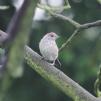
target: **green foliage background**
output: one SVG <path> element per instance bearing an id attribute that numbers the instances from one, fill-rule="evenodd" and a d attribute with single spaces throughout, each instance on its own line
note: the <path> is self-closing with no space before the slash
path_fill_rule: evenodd
<path id="1" fill-rule="evenodd" d="M 59 55 L 59 60 L 61 61 L 62 67 L 57 67 L 60 69 L 70 77 L 85 88 L 86 89 L 93 94 L 94 94 L 94 84 L 96 77 L 98 69 L 98 67 L 101 61 L 101 44 L 100 46 L 101 40 L 101 35 L 100 37 L 101 31 L 101 27 L 94 27 L 96 28 L 91 28 L 83 31 L 81 32 L 74 38 L 69 46 L 62 51 Z M 67 101 L 73 101 L 65 95 L 60 91 L 42 78 L 35 72 L 25 63 L 24 64 L 24 73 L 22 77 L 17 79 L 14 79 L 13 83 L 11 87 L 6 95 L 5 101 Z M 38 44 L 43 35 L 49 32 L 53 31 L 60 35 L 60 39 L 57 42 L 58 46 L 60 47 L 73 32 L 74 28 L 72 25 L 65 21 L 56 18 L 52 18 L 52 19 L 48 21 L 34 22 L 33 21 L 34 26 L 37 24 L 39 26 L 31 28 L 31 33 L 29 45 L 33 49 L 39 53 Z M 74 20 L 82 24 L 85 23 L 95 21 L 101 19 L 101 5 L 99 1 L 95 0 L 69 0 L 72 9 L 66 10 L 63 13 L 68 16 L 72 15 Z M 12 4 L 11 0 L 0 0 L 0 5 L 9 5 L 10 7 L 9 9 L 5 10 L 0 10 L 0 29 L 4 30 L 5 32 L 11 19 L 14 13 L 15 9 Z M 34 0 L 33 1 L 33 3 L 37 3 Z M 80 1 L 81 2 L 76 2 L 76 1 Z"/>

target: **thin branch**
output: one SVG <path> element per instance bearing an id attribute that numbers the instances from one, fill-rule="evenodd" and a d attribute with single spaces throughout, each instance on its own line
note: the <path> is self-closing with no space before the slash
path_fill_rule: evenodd
<path id="1" fill-rule="evenodd" d="M 68 45 L 72 40 L 75 36 L 77 34 L 78 34 L 79 31 L 93 27 L 101 26 L 101 20 L 99 20 L 94 22 L 88 23 L 86 23 L 81 25 L 77 28 L 76 29 L 72 35 L 61 45 L 60 50 L 60 51 L 64 49 L 64 48 L 68 46 Z"/>
<path id="2" fill-rule="evenodd" d="M 74 26 L 76 27 L 74 28 L 79 28 L 80 26 L 80 24 L 73 20 L 67 17 L 60 14 L 54 13 L 55 12 L 50 12 L 51 15 L 60 19 L 67 21 L 73 25 Z"/>
<path id="3" fill-rule="evenodd" d="M 67 21 L 77 28 L 84 29 L 86 29 L 92 27 L 101 26 L 101 20 L 96 21 L 94 22 L 82 24 L 80 24 L 77 22 L 73 20 L 68 17 L 61 14 L 55 13 L 55 11 L 51 9 L 53 8 L 47 5 L 38 4 L 38 8 L 39 6 L 40 8 L 45 10 L 53 16 L 63 20 Z M 61 8 L 60 9 L 61 11 Z"/>
<path id="4" fill-rule="evenodd" d="M 70 23 L 74 26 L 75 26 L 76 29 L 72 35 L 61 45 L 60 50 L 60 51 L 64 49 L 72 40 L 77 33 L 78 35 L 78 32 L 84 29 L 87 29 L 92 27 L 101 26 L 101 20 L 96 21 L 94 22 L 82 24 L 80 24 L 77 22 L 73 20 L 68 17 L 61 14 L 55 13 L 56 12 L 51 9 L 53 7 L 51 7 L 47 5 L 38 4 L 38 8 L 39 6 L 40 8 L 45 10 L 49 13 L 54 17 L 56 17 L 60 19 L 64 20 Z M 60 8 L 60 10 L 61 10 L 61 9 Z"/>
<path id="5" fill-rule="evenodd" d="M 50 8 L 53 8 L 46 5 L 38 4 L 38 8 L 39 6 L 40 8 L 45 10 L 49 13 L 54 17 L 56 17 L 63 20 L 67 21 L 73 25 L 77 28 L 80 27 L 80 24 L 73 20 L 68 17 L 65 16 L 60 14 L 55 13 L 55 11 L 51 11 L 53 10 Z M 60 9 L 61 11 L 61 8 Z"/>
<path id="6" fill-rule="evenodd" d="M 59 50 L 60 51 L 62 51 L 71 41 L 79 31 L 79 29 L 76 29 L 72 35 L 67 39 L 65 43 L 63 43 Z"/>
<path id="7" fill-rule="evenodd" d="M 63 92 L 67 95 L 71 97 L 73 100 L 78 101 L 101 101 L 99 100 L 84 89 L 78 84 L 71 79 L 61 71 L 52 65 L 47 62 L 41 59 L 43 58 L 38 54 L 32 50 L 32 49 L 27 46 L 25 46 L 25 55 L 24 57 L 26 61 L 31 67 L 33 69 L 38 73 L 44 78 L 49 81 Z"/>
<path id="8" fill-rule="evenodd" d="M 101 26 L 101 20 L 99 20 L 94 22 L 82 24 L 80 27 L 82 29 L 87 29 L 93 27 Z"/>
<path id="9" fill-rule="evenodd" d="M 64 49 L 64 48 L 68 46 L 68 45 L 72 40 L 75 36 L 77 33 L 78 35 L 78 32 L 84 29 L 87 29 L 92 27 L 101 26 L 101 20 L 99 20 L 97 21 L 89 23 L 86 23 L 81 25 L 77 28 L 76 29 L 72 35 L 61 45 L 60 50 L 60 51 Z"/>

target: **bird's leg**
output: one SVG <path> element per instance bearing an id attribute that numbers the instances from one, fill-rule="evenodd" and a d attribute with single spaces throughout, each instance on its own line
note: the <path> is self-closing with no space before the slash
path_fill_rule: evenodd
<path id="1" fill-rule="evenodd" d="M 46 61 L 52 65 L 55 65 L 55 60 L 53 61 L 46 60 L 44 57 L 41 57 L 41 60 L 45 60 Z"/>
<path id="2" fill-rule="evenodd" d="M 41 59 L 42 60 L 46 61 L 53 64 L 53 61 L 50 61 L 46 59 L 42 56 Z"/>

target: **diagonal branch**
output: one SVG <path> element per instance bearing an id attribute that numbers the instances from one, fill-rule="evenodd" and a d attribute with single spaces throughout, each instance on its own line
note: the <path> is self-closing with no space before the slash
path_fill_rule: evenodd
<path id="1" fill-rule="evenodd" d="M 92 95 L 84 89 L 78 84 L 71 79 L 67 76 L 61 71 L 48 63 L 46 61 L 42 60 L 42 57 L 35 52 L 30 48 L 27 46 L 25 46 L 25 47 L 24 51 L 25 49 L 24 57 L 27 62 L 32 68 L 33 69 L 37 72 L 44 78 L 49 81 L 54 85 L 57 87 L 63 92 L 67 95 L 71 97 L 73 99 L 79 101 L 99 101 L 101 100 L 97 98 Z"/>
<path id="2" fill-rule="evenodd" d="M 60 51 L 64 49 L 64 48 L 68 46 L 68 45 L 77 34 L 82 30 L 87 29 L 93 27 L 101 26 L 101 20 L 99 20 L 94 22 L 88 23 L 83 24 L 76 28 L 76 29 L 68 39 L 61 45 L 60 50 Z"/>
<path id="3" fill-rule="evenodd" d="M 51 7 L 50 7 L 46 5 L 38 4 L 38 7 L 45 10 L 49 13 L 54 17 L 56 17 L 63 20 L 67 21 L 73 25 L 77 28 L 80 27 L 80 24 L 77 22 L 71 19 L 70 18 L 60 14 L 56 13 L 53 11 L 52 11 Z M 60 9 L 61 11 L 61 8 Z"/>
<path id="4" fill-rule="evenodd" d="M 38 73 L 44 78 L 49 81 L 59 89 L 67 95 L 71 97 L 73 100 L 78 101 L 101 101 L 99 100 L 84 89 L 78 84 L 71 79 L 61 71 L 55 67 L 46 62 L 47 61 L 42 60 L 42 57 L 38 54 L 32 50 L 32 49 L 27 46 L 25 46 L 25 55 L 24 57 L 27 62 L 31 67 L 33 69 Z"/>
<path id="5" fill-rule="evenodd" d="M 86 23 L 81 25 L 81 29 L 87 29 L 93 27 L 101 26 L 101 20 L 97 20 L 97 21 L 89 23 Z"/>
<path id="6" fill-rule="evenodd" d="M 65 43 L 63 43 L 59 50 L 60 51 L 62 51 L 67 45 L 68 47 L 68 45 L 75 36 L 80 30 L 81 29 L 76 29 L 72 35 L 67 39 Z"/>

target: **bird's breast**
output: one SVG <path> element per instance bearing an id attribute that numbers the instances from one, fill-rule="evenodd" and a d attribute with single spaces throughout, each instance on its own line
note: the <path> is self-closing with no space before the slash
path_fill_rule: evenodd
<path id="1" fill-rule="evenodd" d="M 39 46 L 41 54 L 44 55 L 42 56 L 48 60 L 55 60 L 58 56 L 58 48 L 55 42 L 54 40 L 54 42 L 50 41 L 51 42 L 40 42 Z"/>

